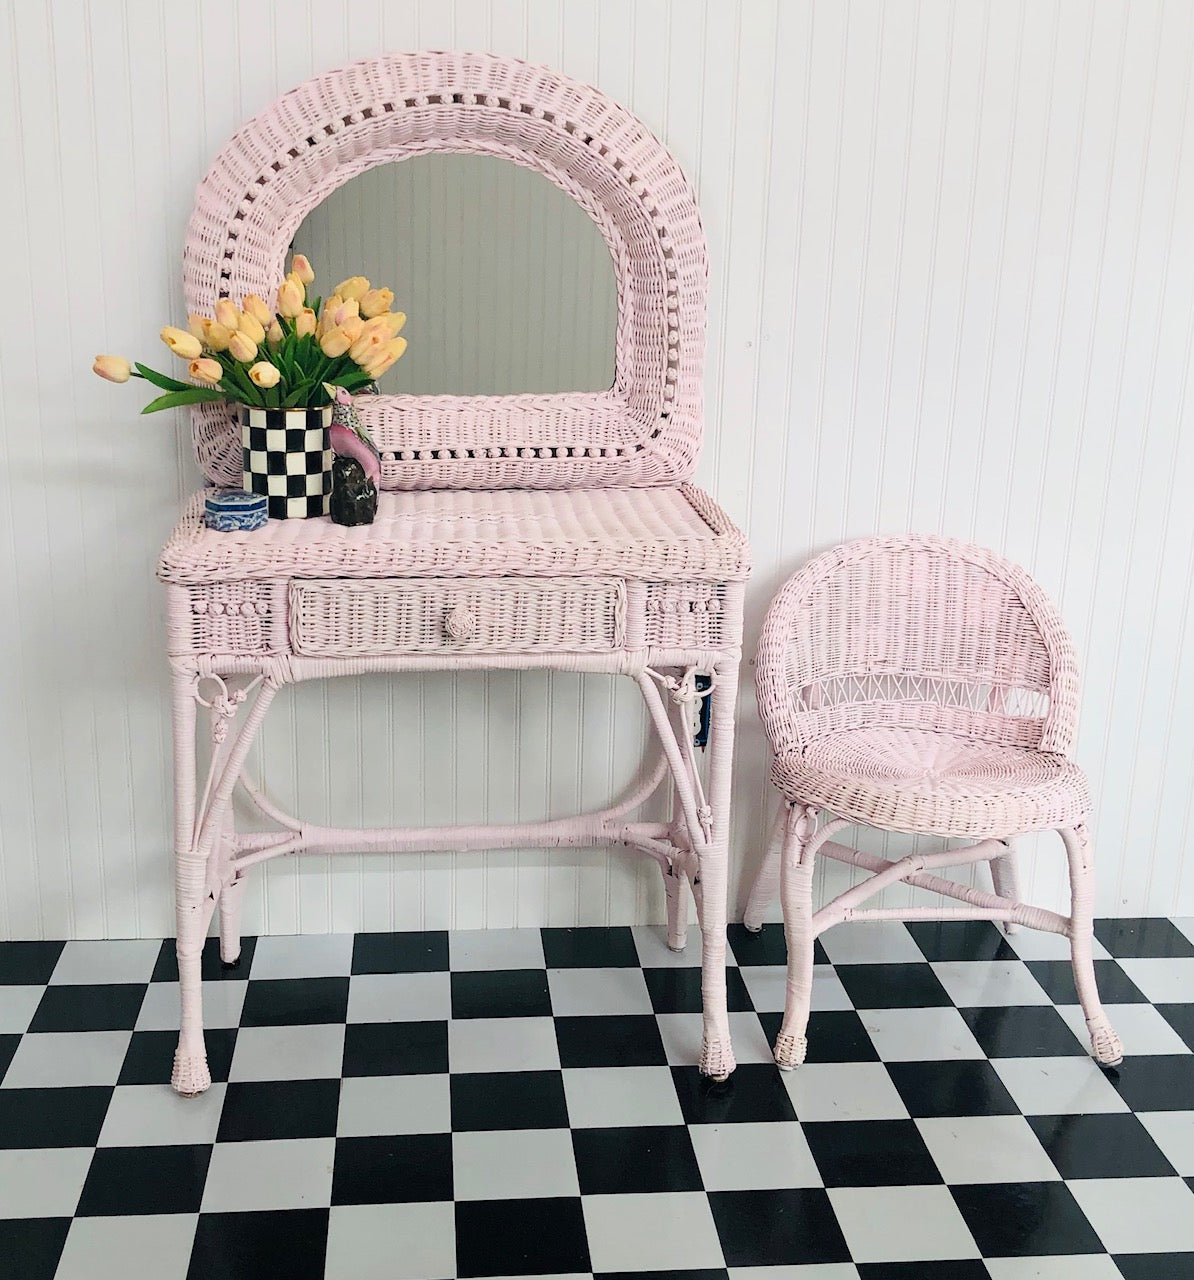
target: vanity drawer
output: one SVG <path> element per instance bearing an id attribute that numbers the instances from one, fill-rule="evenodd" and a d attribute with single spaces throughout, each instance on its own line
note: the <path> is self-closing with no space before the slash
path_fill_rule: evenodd
<path id="1" fill-rule="evenodd" d="M 605 652 L 623 647 L 625 642 L 625 588 L 620 580 L 575 578 L 561 579 L 498 579 L 294 580 L 290 587 L 290 634 L 292 650 L 297 655 L 349 657 L 409 653 L 494 652 Z"/>

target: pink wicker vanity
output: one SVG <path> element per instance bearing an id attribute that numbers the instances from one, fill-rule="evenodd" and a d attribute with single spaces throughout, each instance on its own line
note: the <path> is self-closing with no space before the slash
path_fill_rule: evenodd
<path id="1" fill-rule="evenodd" d="M 704 241 L 693 196 L 674 160 L 634 117 L 599 93 L 544 69 L 485 55 L 426 53 L 362 61 L 299 86 L 245 126 L 222 151 L 199 189 L 184 256 L 188 310 L 210 312 L 217 297 L 273 292 L 291 237 L 306 213 L 350 177 L 372 166 L 432 151 L 496 155 L 540 172 L 588 210 L 610 247 L 619 289 L 614 385 L 603 392 L 492 397 L 379 396 L 366 402 L 364 417 L 382 453 L 382 493 L 374 525 L 347 529 L 321 519 L 274 521 L 252 533 L 212 533 L 202 523 L 202 495 L 193 498 L 162 554 L 158 573 L 167 586 L 174 697 L 178 951 L 183 1019 L 172 1084 L 182 1094 L 200 1093 L 210 1082 L 203 1042 L 200 967 L 203 940 L 218 908 L 221 956 L 230 963 L 239 955 L 239 906 L 245 875 L 257 862 L 305 851 L 393 851 L 620 845 L 657 861 L 664 876 L 670 945 L 685 945 L 687 883 L 694 888 L 701 928 L 704 1006 L 703 1073 L 722 1079 L 735 1067 L 726 1014 L 725 949 L 729 783 L 748 553 L 743 537 L 709 497 L 689 484 L 701 440 L 706 274 Z M 288 683 L 368 672 L 533 667 L 627 675 L 639 686 L 660 748 L 631 795 L 596 813 L 514 826 L 341 830 L 311 824 L 283 812 L 244 775 L 246 759 L 277 690 Z M 222 405 L 202 405 L 193 417 L 197 458 L 211 482 L 238 485 L 241 467 L 237 426 Z M 674 792 L 671 821 L 639 821 L 635 811 L 664 784 Z M 273 829 L 238 832 L 231 802 L 237 787 Z M 707 762 L 693 746 L 694 720 L 704 697 L 712 698 Z M 211 728 L 210 764 L 197 778 L 196 720 L 202 707 Z"/>

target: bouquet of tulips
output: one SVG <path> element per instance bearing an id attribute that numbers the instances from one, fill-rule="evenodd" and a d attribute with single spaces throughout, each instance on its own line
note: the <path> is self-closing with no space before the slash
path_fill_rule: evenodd
<path id="1" fill-rule="evenodd" d="M 118 356 L 97 356 L 92 371 L 107 380 L 120 383 L 139 376 L 164 392 L 141 410 L 146 413 L 208 401 L 225 400 L 262 408 L 318 408 L 330 403 L 326 383 L 355 393 L 376 380 L 405 352 L 407 342 L 400 334 L 406 314 L 391 310 L 394 296 L 390 288 L 373 288 L 365 277 L 355 276 L 341 282 L 327 299 L 308 298 L 307 289 L 315 275 L 306 257 L 297 253 L 276 297 L 276 314 L 259 295 L 245 295 L 239 307 L 228 297 L 217 301 L 214 319 L 191 314 L 186 330 L 170 326 L 161 329 L 161 339 L 175 355 L 188 362 L 188 383 Z"/>

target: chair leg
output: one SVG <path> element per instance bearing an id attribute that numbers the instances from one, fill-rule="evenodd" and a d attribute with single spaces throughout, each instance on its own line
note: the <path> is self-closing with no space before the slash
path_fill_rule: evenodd
<path id="1" fill-rule="evenodd" d="M 787 984 L 783 1022 L 774 1049 L 775 1060 L 780 1069 L 789 1070 L 803 1063 L 807 1052 L 807 1028 L 811 1004 L 815 937 L 812 922 L 812 883 L 815 858 L 809 852 L 815 815 L 811 808 L 795 806 L 786 810 L 781 857 L 781 895 L 787 951 Z"/>
<path id="2" fill-rule="evenodd" d="M 1123 1047 L 1104 1010 L 1098 994 L 1092 958 L 1094 888 L 1093 875 L 1093 861 L 1088 831 L 1084 825 L 1069 829 L 1062 829 L 1060 833 L 1067 849 L 1071 884 L 1071 916 L 1070 937 L 1072 964 L 1076 988 L 1090 1035 L 1093 1055 L 1104 1066 L 1117 1066 L 1123 1059 Z"/>
<path id="3" fill-rule="evenodd" d="M 762 929 L 764 913 L 777 896 L 780 879 L 780 852 L 784 829 L 784 821 L 788 806 L 781 800 L 776 816 L 771 826 L 763 861 L 750 893 L 744 915 L 744 925 L 750 932 L 758 932 Z"/>
<path id="4" fill-rule="evenodd" d="M 1013 842 L 1009 839 L 1006 843 L 1007 851 L 1004 855 L 991 861 L 990 866 L 994 892 L 1000 897 L 1012 902 L 1020 902 L 1020 896 L 1018 866 L 1018 856 Z M 1020 927 L 1015 921 L 1004 921 L 1002 925 L 1005 934 L 1010 936 L 1016 933 Z"/>

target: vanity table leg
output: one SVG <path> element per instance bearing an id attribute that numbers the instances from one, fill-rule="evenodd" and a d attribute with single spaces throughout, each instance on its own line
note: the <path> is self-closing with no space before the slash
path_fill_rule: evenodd
<path id="1" fill-rule="evenodd" d="M 233 969 L 239 965 L 241 953 L 240 919 L 245 885 L 243 877 L 239 875 L 232 879 L 228 879 L 228 865 L 233 853 L 235 829 L 233 807 L 231 802 L 225 815 L 223 833 L 220 845 L 221 873 L 221 889 L 218 902 L 219 915 L 220 957 L 224 968 Z"/>
<path id="2" fill-rule="evenodd" d="M 173 716 L 174 752 L 176 945 L 181 1009 L 180 1035 L 171 1080 L 174 1090 L 184 1096 L 194 1096 L 206 1090 L 211 1082 L 203 1037 L 201 963 L 203 944 L 213 904 L 206 890 L 205 862 L 196 849 L 196 770 L 195 731 L 197 714 L 196 685 L 193 674 L 176 672 L 174 679 Z"/>
<path id="3" fill-rule="evenodd" d="M 702 935 L 702 980 L 704 1031 L 700 1068 L 702 1073 L 717 1080 L 725 1080 L 735 1067 L 727 1010 L 726 971 L 726 940 L 728 881 L 729 808 L 731 792 L 731 771 L 739 664 L 735 659 L 717 663 L 710 722 L 708 803 L 711 811 L 711 838 L 700 860 L 700 924 Z"/>

